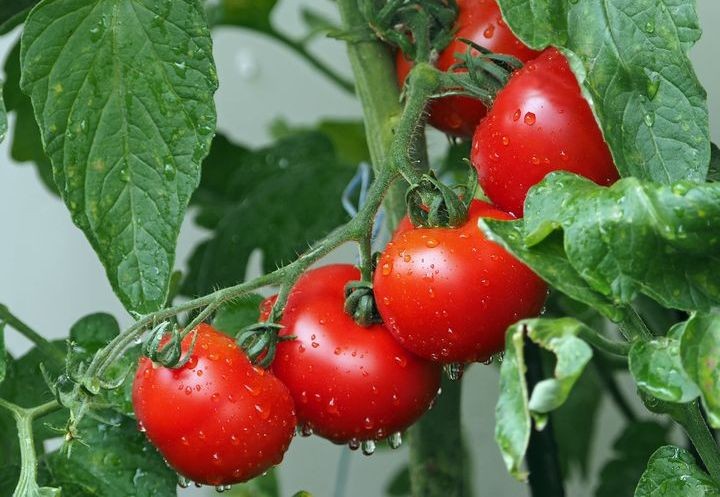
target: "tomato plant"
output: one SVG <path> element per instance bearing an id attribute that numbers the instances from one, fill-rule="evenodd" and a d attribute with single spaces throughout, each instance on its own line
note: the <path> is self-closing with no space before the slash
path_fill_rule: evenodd
<path id="1" fill-rule="evenodd" d="M 497 244 L 488 240 L 476 227 L 479 218 L 512 219 L 509 215 L 484 202 L 472 201 L 467 222 L 459 228 L 422 228 L 401 231 L 394 236 L 379 259 L 374 279 L 374 287 L 379 311 L 388 327 L 402 345 L 421 357 L 446 363 L 484 361 L 503 349 L 505 331 L 511 323 L 538 314 L 546 297 L 547 286 L 532 271 Z"/>
<path id="2" fill-rule="evenodd" d="M 288 299 L 281 323 L 283 327 L 281 335 L 295 338 L 279 344 L 273 369 L 277 377 L 287 385 L 296 403 L 298 418 L 305 428 L 338 443 L 352 443 L 356 449 L 361 441 L 379 440 L 405 430 L 427 410 L 437 393 L 440 383 L 440 370 L 438 366 L 416 357 L 396 342 L 384 326 L 376 325 L 365 328 L 355 323 L 343 309 L 345 284 L 360 278 L 360 272 L 352 265 L 330 265 L 308 271 L 299 279 Z"/>
<path id="3" fill-rule="evenodd" d="M 455 26 L 455 39 L 438 54 L 436 64 L 439 69 L 446 71 L 457 62 L 457 55 L 468 51 L 468 45 L 461 40 L 469 40 L 493 52 L 513 56 L 524 62 L 534 58 L 538 53 L 528 47 L 516 38 L 503 19 L 499 8 L 495 0 L 458 0 L 458 15 Z M 486 113 L 485 105 L 479 99 L 463 96 L 445 96 L 429 104 L 429 122 L 436 128 L 450 135 L 471 138 L 476 127 Z M 397 77 L 400 85 L 404 84 L 413 63 L 407 59 L 402 52 L 398 52 L 396 59 Z"/>
<path id="4" fill-rule="evenodd" d="M 192 354 L 182 367 L 175 369 L 159 367 L 146 357 L 141 359 L 134 380 L 132 397 L 134 410 L 141 428 L 173 468 L 190 480 L 198 483 L 218 486 L 246 481 L 265 472 L 271 467 L 280 463 L 294 433 L 296 422 L 293 402 L 287 387 L 270 373 L 252 364 L 231 338 L 202 323 L 196 329 L 197 336 L 193 352 L 188 352 L 194 335 L 188 335 L 183 342 L 183 352 Z"/>
<path id="5" fill-rule="evenodd" d="M 550 48 L 513 75 L 506 87 L 498 93 L 492 109 L 476 130 L 473 139 L 471 160 L 478 172 L 479 181 L 485 193 L 498 207 L 521 216 L 524 202 L 528 189 L 539 182 L 551 171 L 566 170 L 586 177 L 602 185 L 610 185 L 619 178 L 609 149 L 565 57 L 554 48 Z"/>
<path id="6" fill-rule="evenodd" d="M 0 495 L 16 497 L 173 497 L 191 482 L 254 497 L 292 495 L 383 495 L 429 497 L 512 496 L 659 497 L 720 496 L 720 378 L 716 368 L 720 339 L 720 150 L 712 143 L 715 90 L 702 50 L 717 46 L 716 31 L 707 29 L 703 42 L 695 2 L 646 0 L 337 0 L 322 11 L 313 2 L 200 0 L 0 0 L 0 47 L 7 47 L 0 103 L 0 135 L 13 162 L 31 162 L 48 195 L 27 188 L 30 168 L 0 167 L 0 209 L 4 221 L 0 268 Z M 370 454 L 382 438 L 397 448 L 401 431 L 409 450 L 352 460 L 347 446 Z M 428 121 L 450 135 L 450 141 L 426 133 Z M 460 378 L 461 363 L 491 360 L 494 366 L 476 364 Z M 81 243 L 94 250 L 100 264 L 89 261 Z M 697 1 L 712 22 L 711 0 Z M 294 427 L 317 438 L 292 437 Z M 93 312 L 101 305 L 119 315 Z M 88 283 L 108 280 L 104 289 Z"/>

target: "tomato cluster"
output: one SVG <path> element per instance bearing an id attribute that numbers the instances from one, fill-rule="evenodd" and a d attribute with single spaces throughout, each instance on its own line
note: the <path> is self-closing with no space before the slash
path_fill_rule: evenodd
<path id="1" fill-rule="evenodd" d="M 487 239 L 478 228 L 480 218 L 508 220 L 522 214 L 526 191 L 551 171 L 561 169 L 581 174 L 602 185 L 618 179 L 610 152 L 565 57 L 552 47 L 539 54 L 521 43 L 505 25 L 495 0 L 460 0 L 457 37 L 470 39 L 492 51 L 513 55 L 526 63 L 501 90 L 489 112 L 478 99 L 450 96 L 431 103 L 430 123 L 453 135 L 473 137 L 471 158 L 483 190 L 493 204 L 470 200 L 467 219 L 460 227 L 416 227 L 405 217 L 377 261 L 372 284 L 375 305 L 383 323 L 361 327 L 345 309 L 347 283 L 362 279 L 358 269 L 350 265 L 330 265 L 305 272 L 291 289 L 281 314 L 276 348 L 270 371 L 254 366 L 236 342 L 205 324 L 198 326 L 192 352 L 192 332 L 182 342 L 182 352 L 191 354 L 186 364 L 173 369 L 158 366 L 146 357 L 140 361 L 133 388 L 133 403 L 139 423 L 173 468 L 198 483 L 222 486 L 252 478 L 281 461 L 298 424 L 303 435 L 314 434 L 371 453 L 377 439 L 388 438 L 393 447 L 399 442 L 400 433 L 421 417 L 430 407 L 438 391 L 442 365 L 485 361 L 503 349 L 505 331 L 511 324 L 541 311 L 547 290 L 544 282 L 503 248 Z M 438 67 L 450 69 L 456 53 L 466 49 L 457 39 L 439 56 Z M 402 83 L 410 68 L 410 63 L 398 55 L 398 78 Z M 269 319 L 275 296 L 261 304 L 261 322 Z"/>

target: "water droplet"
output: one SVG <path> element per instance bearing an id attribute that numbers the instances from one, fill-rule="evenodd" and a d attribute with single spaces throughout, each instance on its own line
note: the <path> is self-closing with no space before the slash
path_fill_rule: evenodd
<path id="1" fill-rule="evenodd" d="M 178 479 L 177 483 L 179 487 L 183 488 L 187 488 L 192 484 L 191 480 L 186 477 L 182 475 L 178 474 Z"/>
<path id="2" fill-rule="evenodd" d="M 367 456 L 371 456 L 375 452 L 376 446 L 375 441 L 373 440 L 366 440 L 362 442 L 362 453 Z"/>
<path id="3" fill-rule="evenodd" d="M 402 433 L 400 432 L 396 432 L 392 434 L 391 434 L 387 441 L 391 449 L 398 449 L 402 444 Z"/>
<path id="4" fill-rule="evenodd" d="M 407 358 L 403 356 L 395 356 L 394 360 L 400 367 L 405 368 L 407 365 Z"/>
<path id="5" fill-rule="evenodd" d="M 326 411 L 330 414 L 334 416 L 338 416 L 339 415 L 339 411 L 334 397 L 332 397 L 328 402 L 326 406 Z"/>
<path id="6" fill-rule="evenodd" d="M 501 139 L 503 145 L 505 146 L 509 145 L 509 138 L 507 136 L 503 136 Z"/>
<path id="7" fill-rule="evenodd" d="M 370 430 L 374 427 L 374 423 L 372 419 L 370 417 L 366 417 L 364 420 L 363 425 L 366 428 L 364 429 Z"/>
<path id="8" fill-rule="evenodd" d="M 166 163 L 163 170 L 164 175 L 167 180 L 172 180 L 175 178 L 176 174 L 176 168 L 170 163 Z"/>
<path id="9" fill-rule="evenodd" d="M 531 126 L 535 124 L 536 120 L 536 115 L 532 112 L 527 112 L 524 117 L 524 121 L 527 125 Z"/>
<path id="10" fill-rule="evenodd" d="M 383 276 L 386 276 L 390 274 L 392 270 L 392 266 L 388 263 L 384 263 L 382 266 L 382 271 L 381 271 Z"/>
<path id="11" fill-rule="evenodd" d="M 656 96 L 659 90 L 660 84 L 660 76 L 656 73 L 652 73 L 648 74 L 648 79 L 646 85 L 646 92 L 648 99 L 653 100 Z"/>
<path id="12" fill-rule="evenodd" d="M 354 451 L 360 448 L 360 441 L 354 438 L 348 442 L 348 446 L 350 450 Z"/>
<path id="13" fill-rule="evenodd" d="M 308 437 L 312 435 L 313 434 L 313 430 L 311 426 L 307 424 L 303 424 L 300 428 L 300 433 L 302 437 Z"/>
<path id="14" fill-rule="evenodd" d="M 645 114 L 644 119 L 645 124 L 649 127 L 653 127 L 655 120 L 655 114 L 651 112 L 652 113 Z"/>
<path id="15" fill-rule="evenodd" d="M 191 444 L 186 436 L 181 436 L 180 439 L 181 444 L 185 446 L 189 446 Z"/>
<path id="16" fill-rule="evenodd" d="M 212 454 L 211 459 L 213 464 L 216 465 L 220 465 L 222 461 L 221 456 L 219 455 L 220 454 L 216 452 Z"/>
<path id="17" fill-rule="evenodd" d="M 129 172 L 127 168 L 124 168 L 120 170 L 120 177 L 121 181 L 126 182 L 127 182 L 130 180 L 130 176 Z"/>
<path id="18" fill-rule="evenodd" d="M 439 243 L 437 239 L 431 238 L 427 238 L 425 244 L 428 248 L 432 248 L 437 247 Z"/>
<path id="19" fill-rule="evenodd" d="M 138 431 L 142 432 L 140 433 L 144 433 L 146 432 L 146 428 L 145 427 L 141 421 L 138 421 L 137 425 Z"/>
<path id="20" fill-rule="evenodd" d="M 648 20 L 645 25 L 645 29 L 646 33 L 650 34 L 654 33 L 655 29 L 655 25 L 654 21 L 650 20 Z"/>
<path id="21" fill-rule="evenodd" d="M 492 24 L 491 24 L 484 30 L 483 35 L 486 38 L 491 38 L 493 35 L 495 30 L 495 26 Z"/>
<path id="22" fill-rule="evenodd" d="M 230 485 L 219 485 L 215 487 L 215 491 L 219 493 L 223 493 L 223 492 L 231 490 L 232 486 Z"/>
<path id="23" fill-rule="evenodd" d="M 220 394 L 216 392 L 211 395 L 211 401 L 216 402 L 218 402 L 220 398 Z"/>
<path id="24" fill-rule="evenodd" d="M 459 380 L 462 376 L 464 371 L 464 364 L 460 363 L 452 363 L 444 365 L 444 371 L 449 380 L 455 381 Z"/>
<path id="25" fill-rule="evenodd" d="M 517 121 L 520 119 L 521 115 L 521 110 L 519 109 L 517 109 L 513 115 L 513 121 Z"/>
<path id="26" fill-rule="evenodd" d="M 531 161 L 533 165 L 539 165 L 541 161 L 540 160 L 536 155 L 532 155 L 531 157 Z"/>

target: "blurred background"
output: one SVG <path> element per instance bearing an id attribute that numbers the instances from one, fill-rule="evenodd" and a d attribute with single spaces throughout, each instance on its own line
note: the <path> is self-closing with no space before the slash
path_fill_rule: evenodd
<path id="1" fill-rule="evenodd" d="M 39 180 L 34 167 L 10 161 L 6 139 L 0 150 L 0 301 L 46 337 L 64 338 L 77 318 L 99 310 L 115 315 L 123 325 L 131 321 L 111 290 L 101 266 L 82 233 L 72 223 L 67 210 L 58 198 L 50 194 Z M 286 47 L 253 32 L 221 27 L 214 31 L 215 55 L 221 85 L 216 97 L 220 131 L 238 143 L 258 147 L 270 142 L 269 125 L 279 117 L 292 125 L 311 125 L 324 118 L 359 119 L 362 113 L 358 103 L 319 74 Z M 369 458 L 317 438 L 296 438 L 279 470 L 283 496 L 304 488 L 318 497 L 343 497 L 382 496 L 387 482 L 407 459 L 407 449 L 380 451 Z M 464 378 L 463 416 L 468 443 L 473 453 L 475 496 L 526 497 L 527 489 L 509 477 L 493 439 L 495 402 L 497 398 L 498 369 L 479 365 L 469 369 Z M 712 141 L 720 143 L 720 70 L 716 64 L 720 32 L 712 27 L 720 23 L 720 3 L 716 0 L 697 0 L 704 36 L 690 53 L 700 79 L 709 93 Z M 576 471 L 566 492 L 569 497 L 591 497 L 599 471 L 612 452 L 612 444 L 621 427 L 620 415 L 607 399 L 602 400 L 588 472 L 594 478 L 584 481 Z M 274 12 L 273 26 L 291 36 L 300 36 L 306 32 L 300 18 L 300 8 L 306 4 L 335 17 L 334 3 L 324 0 L 281 0 Z M 321 38 L 310 45 L 313 52 L 348 76 L 350 71 L 342 42 Z M 180 235 L 176 265 L 184 269 L 190 252 L 207 235 L 193 224 L 190 211 Z M 31 345 L 12 331 L 7 331 L 8 350 L 15 355 L 23 354 Z M 0 39 L 0 56 L 4 59 L 19 35 L 16 31 Z M 353 248 L 345 247 L 330 256 L 335 261 L 355 261 Z M 429 140 L 433 151 L 439 155 L 446 143 L 444 136 L 432 132 Z M 214 495 L 212 489 L 188 489 L 179 495 Z M 637 398 L 626 381 L 629 398 Z M 636 411 L 647 413 L 640 405 Z"/>

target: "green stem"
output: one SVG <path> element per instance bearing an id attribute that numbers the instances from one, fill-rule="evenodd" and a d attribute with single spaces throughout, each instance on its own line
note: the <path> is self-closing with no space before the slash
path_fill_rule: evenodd
<path id="1" fill-rule="evenodd" d="M 270 33 L 274 38 L 282 43 L 287 47 L 293 51 L 344 91 L 351 94 L 354 93 L 354 84 L 336 72 L 332 67 L 327 65 L 313 54 L 307 50 L 306 46 L 302 43 L 290 38 L 285 34 L 273 29 Z"/>
<path id="2" fill-rule="evenodd" d="M 609 354 L 626 357 L 629 353 L 631 347 L 631 343 L 612 340 L 604 336 L 592 328 L 581 327 L 579 337 L 591 345 L 600 350 Z"/>
<path id="3" fill-rule="evenodd" d="M 626 313 L 625 318 L 618 323 L 619 328 L 625 338 L 630 342 L 637 340 L 650 340 L 654 338 L 654 336 L 643 320 L 635 310 L 635 309 L 629 306 L 625 308 Z"/>
<path id="4" fill-rule="evenodd" d="M 394 61 L 389 48 L 379 41 L 369 37 L 364 40 L 352 40 L 347 43 L 348 56 L 355 78 L 356 91 L 363 109 L 365 129 L 373 168 L 376 174 L 385 166 L 389 159 L 391 145 L 394 137 L 394 129 L 401 116 L 400 92 L 395 77 Z M 347 32 L 363 32 L 368 30 L 368 25 L 359 10 L 357 0 L 338 0 L 338 6 L 343 24 L 343 29 Z M 404 193 L 407 185 L 398 182 L 388 193 L 385 203 L 388 227 L 396 226 L 405 212 Z"/>
<path id="5" fill-rule="evenodd" d="M 59 368 L 64 365 L 65 359 L 63 352 L 21 320 L 10 312 L 7 306 L 0 304 L 0 322 L 4 322 L 11 327 L 24 336 L 37 346 L 46 358 L 53 362 L 53 366 Z"/>
<path id="6" fill-rule="evenodd" d="M 410 473 L 412 493 L 413 497 L 462 497 L 472 495 L 472 489 L 469 480 L 467 453 L 463 443 L 461 424 L 461 382 L 443 379 L 442 394 L 436 400 L 435 406 L 422 417 L 408 432 L 410 448 Z"/>
<path id="7" fill-rule="evenodd" d="M 720 484 L 720 452 L 717 444 L 702 415 L 697 400 L 695 402 L 684 404 L 673 417 L 685 430 L 693 444 L 710 475 L 717 484 Z"/>
<path id="8" fill-rule="evenodd" d="M 720 484 L 720 450 L 702 415 L 697 401 L 685 404 L 667 403 L 667 408 L 663 410 L 683 427 L 689 437 L 712 478 L 716 483 Z M 620 328 L 629 340 L 638 339 L 651 341 L 654 337 L 641 318 L 633 309 L 629 309 L 626 319 L 619 323 Z"/>
<path id="9" fill-rule="evenodd" d="M 33 421 L 62 408 L 55 400 L 33 408 L 23 408 L 0 398 L 0 406 L 11 412 L 16 422 L 21 459 L 21 469 L 18 482 L 12 497 L 23 497 L 39 495 L 41 490 L 37 483 L 37 457 L 34 444 Z"/>

